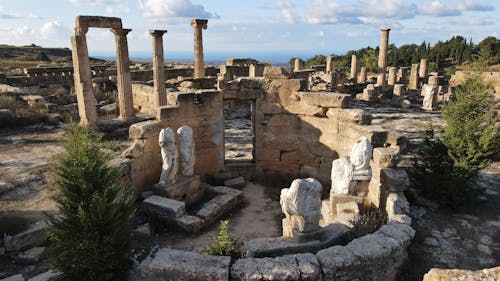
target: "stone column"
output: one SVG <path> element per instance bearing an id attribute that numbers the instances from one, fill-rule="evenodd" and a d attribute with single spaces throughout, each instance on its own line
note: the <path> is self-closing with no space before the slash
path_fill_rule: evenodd
<path id="1" fill-rule="evenodd" d="M 75 28 L 75 34 L 71 38 L 74 73 L 74 78 L 75 90 L 77 98 L 80 121 L 81 125 L 86 125 L 93 126 L 97 120 L 96 101 L 94 95 L 93 87 L 91 79 L 91 71 L 86 36 L 88 28 L 85 27 L 81 28 Z"/>
<path id="2" fill-rule="evenodd" d="M 135 115 L 133 105 L 133 101 L 131 81 L 130 64 L 129 60 L 128 45 L 126 36 L 132 29 L 111 29 L 115 36 L 116 57 L 117 75 L 118 104 L 119 110 L 119 117 L 122 118 L 134 117 Z"/>
<path id="3" fill-rule="evenodd" d="M 357 57 L 356 55 L 352 55 L 351 60 L 351 65 L 350 78 L 355 80 L 356 82 L 358 66 L 357 65 Z"/>
<path id="4" fill-rule="evenodd" d="M 411 70 L 410 73 L 410 77 L 409 82 L 408 89 L 413 90 L 417 90 L 418 88 L 418 80 L 419 64 L 412 64 Z"/>
<path id="5" fill-rule="evenodd" d="M 389 68 L 388 79 L 388 85 L 389 85 L 393 86 L 396 82 L 397 76 L 397 68 L 395 67 L 391 67 Z"/>
<path id="6" fill-rule="evenodd" d="M 397 97 L 404 98 L 405 94 L 404 84 L 394 84 L 393 93 L 394 96 Z"/>
<path id="7" fill-rule="evenodd" d="M 207 29 L 208 20 L 204 19 L 192 19 L 190 24 L 194 29 L 194 78 L 205 78 L 204 59 L 203 46 L 202 29 Z"/>
<path id="8" fill-rule="evenodd" d="M 326 73 L 328 74 L 332 73 L 333 69 L 333 56 L 328 56 L 326 59 Z"/>
<path id="9" fill-rule="evenodd" d="M 381 86 L 385 86 L 386 84 L 385 78 L 386 78 L 387 57 L 389 40 L 389 33 L 390 29 L 384 28 L 385 29 L 381 29 L 381 37 L 379 49 L 378 67 L 377 84 L 377 85 Z"/>
<path id="10" fill-rule="evenodd" d="M 296 58 L 294 62 L 294 71 L 298 71 L 302 70 L 302 64 L 303 64 L 301 59 L 297 58 Z"/>
<path id="11" fill-rule="evenodd" d="M 428 59 L 421 59 L 420 61 L 419 72 L 419 76 L 420 78 L 424 78 L 427 77 L 428 73 L 428 67 L 429 63 Z"/>
<path id="12" fill-rule="evenodd" d="M 152 36 L 153 56 L 153 64 L 154 96 L 154 103 L 156 107 L 161 106 L 167 105 L 166 91 L 165 82 L 165 72 L 164 57 L 163 38 L 163 34 L 167 32 L 167 30 L 149 30 L 149 32 Z"/>
<path id="13" fill-rule="evenodd" d="M 367 74 L 366 67 L 363 66 L 362 68 L 361 66 L 359 78 L 358 80 L 358 83 L 366 83 L 367 78 Z"/>

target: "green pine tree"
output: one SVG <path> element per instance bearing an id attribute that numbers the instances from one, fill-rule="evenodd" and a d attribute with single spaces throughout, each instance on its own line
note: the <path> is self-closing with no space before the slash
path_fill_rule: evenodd
<path id="1" fill-rule="evenodd" d="M 87 128 L 73 124 L 68 127 L 63 145 L 66 150 L 60 158 L 57 169 L 57 184 L 60 195 L 56 199 L 60 212 L 60 216 L 52 217 L 51 221 L 53 225 L 50 231 L 51 245 L 47 251 L 47 255 L 53 269 L 62 273 L 56 280 L 93 280 L 97 281 L 112 280 L 126 280 L 131 265 L 130 238 L 130 229 L 134 211 L 132 207 L 133 197 L 130 191 L 122 190 L 118 185 L 118 169 L 109 165 L 110 156 L 102 152 L 101 147 L 100 137 Z"/>
<path id="2" fill-rule="evenodd" d="M 457 88 L 454 98 L 443 108 L 443 117 L 447 124 L 444 131 L 443 142 L 448 149 L 448 153 L 453 161 L 456 168 L 460 169 L 465 176 L 470 179 L 474 178 L 480 170 L 486 167 L 490 162 L 491 157 L 498 151 L 500 142 L 498 130 L 495 124 L 498 118 L 495 113 L 493 101 L 493 97 L 487 93 L 488 86 L 483 84 L 478 77 L 471 77 L 462 85 Z"/>

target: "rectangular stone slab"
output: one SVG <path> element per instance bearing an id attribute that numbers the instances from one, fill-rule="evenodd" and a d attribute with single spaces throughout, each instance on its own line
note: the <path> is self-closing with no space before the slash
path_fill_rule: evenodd
<path id="1" fill-rule="evenodd" d="M 161 216 L 165 216 L 174 218 L 179 217 L 185 213 L 185 206 L 184 202 L 174 200 L 159 196 L 153 195 L 143 201 L 144 204 L 149 211 L 156 214 Z"/>

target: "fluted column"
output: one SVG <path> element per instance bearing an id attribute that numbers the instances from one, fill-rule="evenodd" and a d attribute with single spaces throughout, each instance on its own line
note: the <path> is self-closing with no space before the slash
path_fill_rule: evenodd
<path id="1" fill-rule="evenodd" d="M 130 66 L 128 49 L 128 45 L 126 36 L 132 29 L 111 29 L 115 36 L 116 59 L 117 71 L 117 82 L 118 96 L 119 118 L 125 118 L 132 117 L 135 115 L 133 107 L 133 100 L 131 82 Z"/>
<path id="2" fill-rule="evenodd" d="M 389 33 L 390 29 L 381 29 L 381 36 L 379 50 L 378 66 L 377 85 L 384 86 L 386 85 L 386 79 L 385 81 L 386 76 L 387 58 L 389 39 Z"/>
<path id="3" fill-rule="evenodd" d="M 202 33 L 202 29 L 207 29 L 208 20 L 204 19 L 192 19 L 190 24 L 194 29 L 194 78 L 205 78 L 204 64 L 203 43 Z"/>
<path id="4" fill-rule="evenodd" d="M 85 27 L 76 27 L 74 36 L 71 36 L 72 52 L 74 75 L 75 92 L 77 97 L 80 122 L 83 125 L 88 125 L 92 126 L 96 123 L 97 119 L 96 102 L 92 85 L 92 77 L 88 52 L 86 33 L 89 29 Z"/>
<path id="5" fill-rule="evenodd" d="M 164 57 L 163 38 L 163 34 L 167 32 L 167 30 L 149 30 L 149 32 L 152 36 L 153 56 L 153 69 L 154 91 L 153 89 L 154 97 L 154 103 L 156 107 L 161 106 L 167 105 L 166 91 L 165 82 L 165 72 Z"/>

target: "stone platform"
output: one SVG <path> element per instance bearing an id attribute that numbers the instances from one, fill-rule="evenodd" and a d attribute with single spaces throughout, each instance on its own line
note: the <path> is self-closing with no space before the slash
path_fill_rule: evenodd
<path id="1" fill-rule="evenodd" d="M 186 232 L 197 232 L 204 227 L 211 224 L 224 214 L 238 205 L 243 199 L 243 193 L 238 190 L 224 186 L 211 186 L 206 184 L 201 186 L 205 190 L 204 195 L 199 201 L 199 202 L 187 209 L 185 213 L 176 217 L 167 215 L 163 212 L 156 212 L 155 209 L 149 209 L 150 214 L 159 220 L 159 222 L 175 227 Z"/>
<path id="2" fill-rule="evenodd" d="M 175 200 L 184 202 L 187 207 L 188 207 L 196 203 L 203 195 L 204 189 L 200 187 L 200 180 L 199 176 L 195 175 L 193 176 L 180 178 L 175 184 L 171 184 L 164 186 L 157 184 L 153 185 L 153 194 Z"/>

